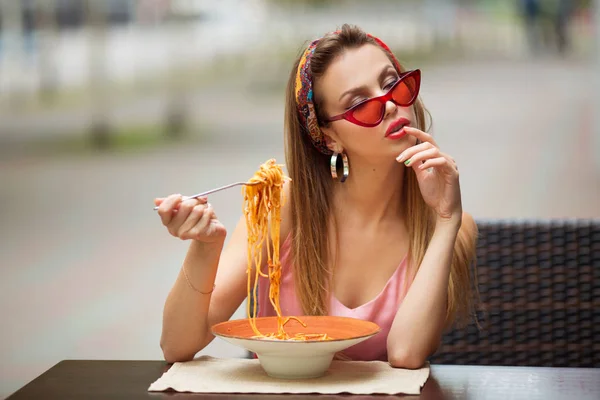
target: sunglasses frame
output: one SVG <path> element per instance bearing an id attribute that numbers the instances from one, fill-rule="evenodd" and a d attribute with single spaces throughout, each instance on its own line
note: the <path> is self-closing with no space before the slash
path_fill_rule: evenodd
<path id="1" fill-rule="evenodd" d="M 343 113 L 332 117 L 324 121 L 326 123 L 332 122 L 344 119 L 359 126 L 368 127 L 374 127 L 378 125 L 383 121 L 385 114 L 385 104 L 389 101 L 391 101 L 398 106 L 405 107 L 411 106 L 416 100 L 420 90 L 421 72 L 418 68 L 414 70 L 406 71 L 400 75 L 396 83 L 383 95 L 364 100 L 353 106 Z M 358 120 L 353 116 L 356 109 L 368 102 L 379 102 L 383 104 L 381 115 L 376 123 L 365 123 Z M 416 90 L 413 96 L 409 102 L 405 104 L 400 104 L 393 99 L 392 94 L 396 87 L 409 77 L 414 77 L 416 84 Z"/>

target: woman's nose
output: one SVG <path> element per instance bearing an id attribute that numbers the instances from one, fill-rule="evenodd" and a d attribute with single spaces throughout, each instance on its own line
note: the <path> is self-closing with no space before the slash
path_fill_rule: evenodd
<path id="1" fill-rule="evenodd" d="M 385 108 L 384 119 L 388 119 L 387 118 L 391 113 L 391 115 L 395 114 L 396 110 L 398 106 L 391 100 L 390 100 L 385 103 Z"/>

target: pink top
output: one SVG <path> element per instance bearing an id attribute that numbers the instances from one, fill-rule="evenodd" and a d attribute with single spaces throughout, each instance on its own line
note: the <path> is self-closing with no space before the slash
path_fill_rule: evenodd
<path id="1" fill-rule="evenodd" d="M 343 354 L 354 360 L 378 360 L 387 361 L 387 338 L 397 311 L 405 295 L 404 288 L 404 283 L 406 267 L 406 257 L 400 264 L 383 289 L 375 298 L 357 308 L 351 309 L 345 306 L 331 293 L 330 298 L 330 315 L 334 316 L 351 317 L 370 321 L 375 323 L 382 329 L 377 335 L 345 350 Z M 290 236 L 288 236 L 281 246 L 280 257 L 282 268 L 282 274 L 280 286 L 280 303 L 282 314 L 286 316 L 300 316 L 304 315 L 296 294 L 292 268 L 290 261 Z M 269 300 L 268 287 L 268 278 L 260 277 L 258 292 L 258 317 L 276 316 L 275 311 Z"/>

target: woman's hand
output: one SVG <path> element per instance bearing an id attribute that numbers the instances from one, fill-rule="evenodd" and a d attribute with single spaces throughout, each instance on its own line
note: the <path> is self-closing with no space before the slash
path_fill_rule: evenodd
<path id="1" fill-rule="evenodd" d="M 166 226 L 170 234 L 183 240 L 191 239 L 204 243 L 222 243 L 226 235 L 226 229 L 217 218 L 211 205 L 207 202 L 207 198 L 190 199 L 183 201 L 182 196 L 177 193 L 166 198 L 158 198 L 153 201 L 158 207 L 158 213 L 164 226 Z"/>
<path id="2" fill-rule="evenodd" d="M 422 142 L 407 149 L 397 158 L 397 162 L 403 162 L 407 167 L 411 167 L 415 172 L 424 201 L 437 213 L 438 221 L 460 223 L 462 219 L 462 208 L 458 168 L 453 158 L 440 151 L 431 135 L 412 127 L 405 127 L 407 134 L 415 137 Z"/>

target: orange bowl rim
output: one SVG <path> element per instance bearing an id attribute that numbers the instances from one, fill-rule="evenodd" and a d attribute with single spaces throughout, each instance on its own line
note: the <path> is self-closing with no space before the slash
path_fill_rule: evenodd
<path id="1" fill-rule="evenodd" d="M 350 317 L 335 316 L 334 318 L 358 321 L 372 325 L 374 329 L 373 332 L 368 334 L 341 339 L 319 340 L 313 339 L 298 341 L 300 340 L 285 340 L 265 338 L 242 337 L 238 336 L 218 333 L 215 332 L 215 328 L 236 322 L 247 320 L 249 318 L 244 318 L 233 320 L 224 321 L 213 325 L 211 329 L 212 334 L 216 336 L 244 340 L 248 340 L 264 342 L 283 343 L 326 343 L 348 341 L 373 336 L 381 332 L 381 327 L 374 322 Z M 269 317 L 258 317 L 256 320 L 276 318 L 271 316 Z M 332 317 L 330 316 L 322 316 L 325 317 Z"/>

